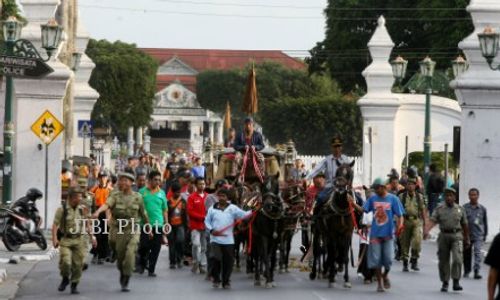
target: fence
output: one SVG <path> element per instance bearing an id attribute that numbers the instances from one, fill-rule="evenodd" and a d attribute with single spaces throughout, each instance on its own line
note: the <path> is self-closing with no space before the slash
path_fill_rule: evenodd
<path id="1" fill-rule="evenodd" d="M 354 172 L 354 176 L 353 185 L 355 186 L 362 185 L 363 175 L 364 170 L 363 161 L 362 157 L 348 157 L 351 161 L 355 159 Z M 325 157 L 326 156 L 320 156 L 318 155 L 316 156 L 298 155 L 297 158 L 302 160 L 305 166 L 306 170 L 310 171 L 322 161 Z"/>

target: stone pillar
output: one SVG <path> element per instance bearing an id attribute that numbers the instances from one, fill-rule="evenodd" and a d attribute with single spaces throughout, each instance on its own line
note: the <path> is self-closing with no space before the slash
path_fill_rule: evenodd
<path id="1" fill-rule="evenodd" d="M 56 58 L 51 59 L 48 63 L 55 71 L 42 79 L 14 79 L 13 119 L 15 132 L 13 143 L 13 154 L 12 175 L 13 185 L 12 190 L 13 201 L 24 196 L 27 190 L 32 187 L 37 188 L 45 193 L 45 179 L 48 183 L 47 202 L 43 199 L 37 203 L 40 214 L 49 228 L 52 223 L 54 214 L 60 204 L 61 194 L 61 183 L 60 179 L 61 163 L 64 156 L 63 140 L 62 135 L 58 136 L 50 145 L 48 149 L 48 178 L 46 179 L 44 174 L 45 164 L 45 147 L 40 151 L 37 146 L 42 143 L 39 138 L 30 130 L 31 126 L 45 110 L 49 110 L 58 120 L 63 121 L 63 100 L 67 91 L 68 82 L 71 76 L 70 70 L 58 60 L 56 52 Z M 41 38 L 40 25 L 53 17 L 59 1 L 25 1 L 20 1 L 23 7 L 28 24 L 23 29 L 21 38 L 30 40 L 41 54 L 45 56 L 45 50 L 41 49 Z M 2 106 L 4 105 L 5 89 L 0 92 Z M 3 126 L 0 127 L 0 136 L 3 136 Z M 3 121 L 3 110 L 1 110 L 2 120 Z"/>
<path id="2" fill-rule="evenodd" d="M 64 29 L 65 41 L 61 46 L 61 51 L 58 58 L 64 63 L 69 66 L 71 61 L 72 53 L 76 51 L 82 53 L 81 61 L 71 81 L 68 86 L 68 91 L 64 100 L 64 120 L 65 130 L 64 134 L 65 144 L 65 153 L 68 158 L 74 155 L 79 155 L 90 152 L 90 142 L 85 142 L 87 150 L 83 151 L 83 138 L 78 136 L 78 120 L 90 120 L 90 115 L 94 105 L 99 96 L 98 93 L 89 86 L 88 82 L 95 65 L 85 53 L 88 41 L 90 37 L 80 21 L 78 14 L 77 0 L 66 0 L 62 1 L 46 0 L 26 1 L 22 2 L 23 6 L 30 5 L 34 6 L 33 13 L 39 13 L 40 5 L 45 5 L 49 2 L 56 3 L 61 3 L 56 12 L 56 18 L 59 23 Z M 39 34 L 40 30 L 39 27 L 37 33 Z"/>
<path id="3" fill-rule="evenodd" d="M 222 144 L 224 143 L 223 130 L 223 123 L 221 122 L 216 122 L 215 133 L 215 143 L 218 144 Z"/>
<path id="4" fill-rule="evenodd" d="M 399 168 L 400 164 L 395 159 L 394 146 L 395 148 L 395 138 L 394 123 L 396 114 L 400 105 L 397 97 L 391 91 L 394 80 L 391 66 L 388 61 L 394 44 L 387 31 L 385 24 L 385 20 L 382 15 L 378 21 L 378 26 L 368 44 L 369 49 L 373 62 L 362 72 L 367 82 L 367 94 L 358 101 L 363 117 L 363 132 L 365 137 L 363 140 L 363 164 L 365 168 L 362 181 L 366 184 L 372 183 L 370 181 L 378 177 L 386 178 L 387 172 L 394 167 Z M 370 131 L 374 134 L 370 144 L 368 137 Z"/>
<path id="5" fill-rule="evenodd" d="M 144 138 L 144 150 L 146 153 L 150 153 L 151 151 L 151 137 L 149 135 L 145 135 Z"/>
<path id="6" fill-rule="evenodd" d="M 135 143 L 134 138 L 134 127 L 129 127 L 128 130 L 127 140 L 128 148 L 128 154 L 129 156 L 133 156 L 135 152 L 134 151 L 134 147 Z"/>
<path id="7" fill-rule="evenodd" d="M 143 129 L 142 127 L 138 127 L 137 129 L 136 127 L 136 146 L 138 150 L 143 146 Z"/>
<path id="8" fill-rule="evenodd" d="M 102 166 L 108 169 L 111 169 L 111 155 L 112 151 L 111 150 L 112 146 L 110 143 L 106 142 L 106 144 L 105 142 L 101 151 L 102 155 Z"/>
<path id="9" fill-rule="evenodd" d="M 211 143 L 215 142 L 214 141 L 214 130 L 215 132 L 214 128 L 215 124 L 213 121 L 209 121 L 209 137 L 208 137 Z"/>
<path id="10" fill-rule="evenodd" d="M 191 135 L 190 139 L 191 149 L 187 149 L 193 151 L 197 153 L 201 153 L 202 152 L 203 140 L 203 122 L 201 121 L 191 121 L 190 126 Z"/>
<path id="11" fill-rule="evenodd" d="M 472 0 L 467 8 L 471 15 L 475 26 L 474 32 L 462 41 L 458 46 L 463 50 L 470 65 L 468 71 L 457 78 L 451 85 L 454 89 L 462 109 L 460 176 L 460 203 L 465 203 L 468 198 L 468 190 L 473 187 L 480 189 L 480 201 L 488 210 L 490 240 L 500 229 L 500 204 L 498 197 L 500 190 L 497 180 L 497 174 L 500 169 L 500 129 L 498 122 L 500 115 L 500 71 L 491 71 L 481 53 L 477 34 L 483 31 L 485 27 L 489 25 L 494 28 L 497 33 L 500 29 L 500 2 L 496 0 Z"/>

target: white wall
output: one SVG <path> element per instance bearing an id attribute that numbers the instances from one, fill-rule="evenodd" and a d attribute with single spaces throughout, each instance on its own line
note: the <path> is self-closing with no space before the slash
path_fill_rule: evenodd
<path id="1" fill-rule="evenodd" d="M 399 94 L 401 105 L 396 115 L 395 124 L 395 167 L 400 170 L 400 167 L 405 157 L 405 137 L 408 136 L 408 149 L 409 153 L 419 151 L 423 151 L 425 120 L 425 95 L 415 94 L 406 95 Z M 453 152 L 453 127 L 461 125 L 461 110 L 458 102 L 454 100 L 436 96 L 431 96 L 431 152 L 443 152 L 446 142 L 449 146 L 448 150 Z"/>

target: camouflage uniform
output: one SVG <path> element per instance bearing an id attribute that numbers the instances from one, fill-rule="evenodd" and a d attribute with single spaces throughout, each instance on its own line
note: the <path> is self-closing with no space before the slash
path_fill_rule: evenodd
<path id="1" fill-rule="evenodd" d="M 415 191 L 413 197 L 410 196 L 408 192 L 406 192 L 400 195 L 401 202 L 406 213 L 404 216 L 404 230 L 400 238 L 401 242 L 401 256 L 403 260 L 404 267 L 404 271 L 407 271 L 410 249 L 411 247 L 411 261 L 412 269 L 417 271 L 418 269 L 417 262 L 420 255 L 422 238 L 423 222 L 422 218 L 424 214 L 425 203 L 422 195 Z"/>
<path id="2" fill-rule="evenodd" d="M 465 210 L 457 204 L 453 204 L 450 208 L 446 203 L 444 203 L 434 210 L 431 219 L 434 223 L 439 224 L 440 232 L 438 239 L 438 249 L 439 271 L 440 278 L 443 283 L 448 282 L 450 277 L 455 280 L 459 280 L 461 276 L 461 269 L 463 258 L 463 235 L 462 226 L 467 225 L 467 220 Z M 450 252 L 451 254 L 451 273 L 450 270 Z"/>
<path id="3" fill-rule="evenodd" d="M 71 279 L 72 287 L 76 292 L 76 286 L 79 282 L 81 278 L 83 265 L 86 249 L 84 248 L 85 222 L 88 221 L 88 215 L 84 213 L 84 209 L 80 204 L 74 208 L 65 202 L 66 208 L 63 207 L 58 208 L 55 215 L 53 226 L 60 228 L 61 236 L 59 241 L 60 251 L 59 269 L 64 282 L 68 284 L 69 279 Z M 60 292 L 64 290 L 66 284 L 61 284 L 64 288 L 60 288 Z M 64 211 L 66 209 L 66 215 Z"/>
<path id="4" fill-rule="evenodd" d="M 81 177 L 77 180 L 79 188 L 83 191 L 83 198 L 81 204 L 81 206 L 85 215 L 88 216 L 95 210 L 95 204 L 94 199 L 87 191 L 87 186 L 88 188 L 87 182 L 88 182 L 86 178 L 82 177 Z M 83 244 L 82 245 L 85 250 L 84 261 L 85 262 L 86 261 L 88 246 L 90 243 L 90 236 L 86 234 L 82 240 Z M 88 264 L 84 263 L 84 269 L 86 269 L 87 265 Z"/>
<path id="5" fill-rule="evenodd" d="M 121 275 L 120 282 L 123 286 L 127 286 L 129 277 L 131 276 L 135 265 L 135 256 L 137 249 L 140 236 L 140 232 L 139 223 L 140 219 L 146 219 L 146 214 L 142 197 L 138 192 L 132 192 L 129 194 L 124 194 L 121 190 L 111 193 L 106 203 L 111 211 L 112 217 L 110 225 L 109 240 L 111 248 L 116 254 L 117 262 L 117 266 Z M 120 229 L 120 219 L 122 226 Z M 134 228 L 131 222 L 134 222 Z"/>

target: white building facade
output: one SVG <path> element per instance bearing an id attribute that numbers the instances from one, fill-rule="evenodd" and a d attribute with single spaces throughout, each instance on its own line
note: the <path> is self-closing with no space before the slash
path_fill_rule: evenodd
<path id="1" fill-rule="evenodd" d="M 494 28 L 497 33 L 500 29 L 500 2 L 496 0 L 471 0 L 467 9 L 471 14 L 475 28 L 474 32 L 462 41 L 459 46 L 464 52 L 469 63 L 469 69 L 455 80 L 451 85 L 455 89 L 462 111 L 460 174 L 460 199 L 467 199 L 468 190 L 473 187 L 480 189 L 480 201 L 488 210 L 490 239 L 500 231 L 500 187 L 498 183 L 498 173 L 500 166 L 500 72 L 490 70 L 486 60 L 482 57 L 477 34 L 482 32 L 487 25 Z"/>
<path id="2" fill-rule="evenodd" d="M 387 31 L 384 18 L 380 17 L 377 28 L 368 45 L 373 61 L 363 72 L 368 87 L 367 94 L 358 101 L 363 117 L 363 183 L 368 184 L 378 177 L 386 178 L 391 168 L 396 168 L 401 174 L 401 168 L 405 155 L 405 140 L 408 135 L 408 152 L 423 151 L 425 111 L 425 95 L 417 94 L 397 94 L 391 92 L 394 81 L 392 70 L 389 60 L 394 44 Z M 453 151 L 453 127 L 461 125 L 461 110 L 457 101 L 437 96 L 431 96 L 431 121 L 432 151 L 444 151 L 444 144 L 450 144 L 449 151 Z"/>

